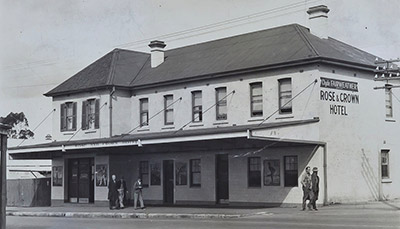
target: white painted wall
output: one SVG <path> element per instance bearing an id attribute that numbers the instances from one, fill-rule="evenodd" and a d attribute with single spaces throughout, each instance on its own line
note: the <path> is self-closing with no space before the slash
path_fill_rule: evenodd
<path id="1" fill-rule="evenodd" d="M 53 130 L 52 134 L 53 140 L 58 141 L 75 140 L 106 137 L 109 137 L 109 91 L 96 91 L 94 92 L 89 92 L 76 94 L 72 94 L 68 96 L 53 97 L 53 108 L 55 111 L 53 114 Z M 100 110 L 99 120 L 100 125 L 99 129 L 81 130 L 82 122 L 82 102 L 89 99 L 100 99 L 99 105 L 101 109 Z M 60 105 L 67 102 L 77 102 L 77 126 L 76 131 L 60 131 Z"/>

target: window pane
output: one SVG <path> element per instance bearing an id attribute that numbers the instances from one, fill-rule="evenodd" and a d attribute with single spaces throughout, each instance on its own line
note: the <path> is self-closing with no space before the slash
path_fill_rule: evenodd
<path id="1" fill-rule="evenodd" d="M 191 186 L 200 186 L 201 184 L 201 163 L 200 159 L 192 159 L 194 160 L 190 160 L 190 170 L 191 174 L 190 179 L 191 177 L 190 182 Z"/>
<path id="2" fill-rule="evenodd" d="M 284 177 L 285 187 L 293 187 L 298 185 L 298 165 L 297 156 L 285 156 L 284 158 L 285 164 L 284 173 Z"/>
<path id="3" fill-rule="evenodd" d="M 227 102 L 225 97 L 226 95 L 226 88 L 217 88 L 216 91 L 216 104 L 217 102 L 216 111 L 216 119 L 219 120 L 226 120 L 227 118 Z"/>
<path id="4" fill-rule="evenodd" d="M 192 183 L 193 185 L 197 185 L 201 184 L 201 174 L 199 173 L 194 173 L 192 177 Z"/>
<path id="5" fill-rule="evenodd" d="M 385 150 L 381 152 L 381 174 L 382 178 L 389 178 L 389 151 Z"/>
<path id="6" fill-rule="evenodd" d="M 279 80 L 279 102 L 280 112 L 283 113 L 288 113 L 292 112 L 292 102 L 290 101 L 292 98 L 292 92 L 291 79 L 283 79 Z"/>
<path id="7" fill-rule="evenodd" d="M 262 84 L 260 83 L 255 83 L 250 85 L 251 91 L 251 116 L 262 116 L 263 114 L 263 102 L 262 97 L 263 99 L 262 92 Z"/>
<path id="8" fill-rule="evenodd" d="M 261 159 L 258 157 L 250 157 L 252 158 L 248 158 L 248 165 L 249 163 L 248 172 L 248 186 L 251 187 L 261 187 Z"/>
<path id="9" fill-rule="evenodd" d="M 392 105 L 392 98 L 391 89 L 387 88 L 385 90 L 385 95 L 386 111 L 386 117 L 391 117 L 393 116 Z"/>

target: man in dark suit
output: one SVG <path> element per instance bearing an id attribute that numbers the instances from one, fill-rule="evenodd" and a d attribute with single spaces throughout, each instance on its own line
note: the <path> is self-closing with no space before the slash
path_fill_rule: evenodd
<path id="1" fill-rule="evenodd" d="M 117 184 L 116 175 L 112 175 L 112 179 L 109 183 L 108 190 L 109 208 L 112 210 L 118 207 L 118 189 Z"/>
<path id="2" fill-rule="evenodd" d="M 316 206 L 316 201 L 318 200 L 319 188 L 319 177 L 317 173 L 318 173 L 318 169 L 319 168 L 315 167 L 313 169 L 313 174 L 311 176 L 312 185 L 312 189 L 311 190 L 313 194 L 312 197 L 311 204 L 314 210 L 318 210 Z"/>
<path id="3" fill-rule="evenodd" d="M 117 187 L 119 203 L 119 207 L 123 209 L 124 208 L 125 194 L 127 190 L 126 185 L 126 183 L 123 176 L 117 183 Z"/>

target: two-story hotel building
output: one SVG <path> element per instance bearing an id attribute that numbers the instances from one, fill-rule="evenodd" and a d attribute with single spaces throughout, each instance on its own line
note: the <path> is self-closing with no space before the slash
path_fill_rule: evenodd
<path id="1" fill-rule="evenodd" d="M 164 41 L 150 42 L 151 54 L 116 48 L 44 95 L 53 97 L 53 143 L 9 148 L 12 158 L 52 159 L 52 204 L 77 203 L 107 203 L 107 184 L 112 174 L 125 179 L 131 194 L 133 182 L 140 176 L 143 180 L 145 202 L 154 204 L 245 205 L 274 205 L 299 204 L 302 200 L 301 176 L 306 166 L 319 167 L 320 185 L 319 205 L 334 202 L 352 202 L 396 198 L 400 197 L 399 170 L 399 126 L 400 104 L 393 100 L 396 90 L 387 86 L 391 81 L 374 79 L 376 56 L 329 37 L 324 26 L 312 26 L 314 22 L 318 25 L 324 24 L 329 10 L 324 6 L 310 8 L 311 30 L 300 25 L 293 24 L 179 48 L 167 50 Z"/>

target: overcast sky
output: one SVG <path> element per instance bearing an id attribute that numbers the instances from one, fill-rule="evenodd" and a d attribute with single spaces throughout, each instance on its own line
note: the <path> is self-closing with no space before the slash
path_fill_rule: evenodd
<path id="1" fill-rule="evenodd" d="M 116 1 L 102 0 L 0 0 L 1 49 L 0 54 L 0 116 L 5 116 L 10 112 L 25 112 L 33 130 L 51 110 L 51 99 L 42 95 L 114 48 L 122 48 L 149 52 L 147 45 L 151 39 L 165 40 L 168 49 L 249 32 L 266 29 L 292 23 L 297 23 L 308 27 L 308 17 L 306 13 L 307 7 L 325 4 L 332 10 L 328 13 L 330 36 L 381 57 L 387 59 L 400 57 L 400 0 L 310 0 L 306 1 L 292 0 L 201 0 L 122 0 Z M 37 130 L 34 142 L 43 142 L 45 135 L 51 133 L 51 119 L 47 119 Z"/>

